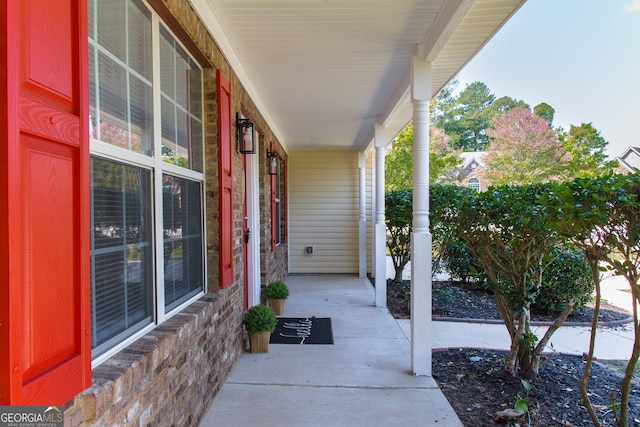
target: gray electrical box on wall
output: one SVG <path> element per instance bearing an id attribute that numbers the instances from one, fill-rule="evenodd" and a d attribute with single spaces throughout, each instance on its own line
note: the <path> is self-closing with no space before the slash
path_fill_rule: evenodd
<path id="1" fill-rule="evenodd" d="M 308 255 L 313 255 L 314 253 L 314 247 L 312 246 L 306 246 L 305 249 L 305 254 Z"/>

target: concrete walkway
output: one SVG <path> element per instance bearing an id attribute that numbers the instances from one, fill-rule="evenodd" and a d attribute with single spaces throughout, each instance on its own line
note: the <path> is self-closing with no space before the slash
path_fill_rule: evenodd
<path id="1" fill-rule="evenodd" d="M 284 317 L 331 317 L 335 345 L 294 345 L 272 344 L 266 354 L 243 353 L 200 426 L 258 426 L 305 427 L 372 426 L 423 426 L 460 427 L 461 423 L 433 379 L 429 377 L 413 377 L 410 372 L 410 342 L 386 308 L 375 308 L 373 289 L 367 279 L 343 276 L 304 276 L 290 275 L 286 281 L 290 289 L 290 296 L 286 303 Z"/>
<path id="2" fill-rule="evenodd" d="M 244 426 L 321 427 L 382 425 L 387 426 L 458 426 L 462 425 L 432 378 L 411 376 L 410 371 L 410 320 L 394 320 L 387 309 L 374 307 L 374 291 L 368 280 L 350 276 L 328 275 L 290 276 L 286 280 L 291 294 L 286 303 L 284 317 L 332 317 L 335 345 L 270 345 L 268 354 L 243 353 L 200 426 Z M 432 328 L 434 349 L 461 348 L 471 347 L 507 350 L 510 346 L 506 326 L 499 324 L 435 321 Z M 633 331 L 631 323 L 623 326 L 598 328 L 595 356 L 600 359 L 628 359 L 633 345 Z M 562 326 L 552 337 L 549 351 L 580 355 L 588 350 L 590 327 Z M 626 282 L 621 277 L 609 277 L 602 282 L 603 297 L 610 303 L 631 311 L 631 299 Z M 547 327 L 535 327 L 534 331 L 540 338 Z"/>

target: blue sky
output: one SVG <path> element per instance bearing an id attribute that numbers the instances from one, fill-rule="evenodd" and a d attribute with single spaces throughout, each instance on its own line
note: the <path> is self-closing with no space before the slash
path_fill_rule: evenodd
<path id="1" fill-rule="evenodd" d="M 607 151 L 610 157 L 620 156 L 629 145 L 640 146 L 640 0 L 528 0 L 484 48 L 459 74 L 459 91 L 474 80 L 484 82 L 496 97 L 506 96 L 524 101 L 532 107 L 544 101 L 556 110 L 554 124 L 568 130 L 570 126 L 590 122 L 609 143 Z"/>

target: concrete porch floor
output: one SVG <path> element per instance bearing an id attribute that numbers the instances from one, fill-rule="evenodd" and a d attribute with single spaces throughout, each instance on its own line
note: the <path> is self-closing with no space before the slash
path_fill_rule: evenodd
<path id="1" fill-rule="evenodd" d="M 290 290 L 283 317 L 328 317 L 332 319 L 334 345 L 296 345 L 270 344 L 268 353 L 260 354 L 243 353 L 200 426 L 282 426 L 332 427 L 345 426 L 463 426 L 433 379 L 429 377 L 414 377 L 410 371 L 410 342 L 396 321 L 386 308 L 374 308 L 374 291 L 368 280 L 352 276 L 332 275 L 289 275 L 286 282 Z"/>

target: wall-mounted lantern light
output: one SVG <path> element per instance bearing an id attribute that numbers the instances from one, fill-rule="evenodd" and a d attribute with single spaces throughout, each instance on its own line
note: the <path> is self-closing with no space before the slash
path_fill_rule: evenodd
<path id="1" fill-rule="evenodd" d="M 248 119 L 242 118 L 239 112 L 237 115 L 238 146 L 238 147 L 241 154 L 254 154 L 256 151 L 254 135 L 254 124 Z"/>
<path id="2" fill-rule="evenodd" d="M 278 173 L 278 158 L 279 158 L 278 154 L 274 151 L 269 151 L 267 148 L 267 166 L 268 174 L 271 175 L 277 175 Z"/>

